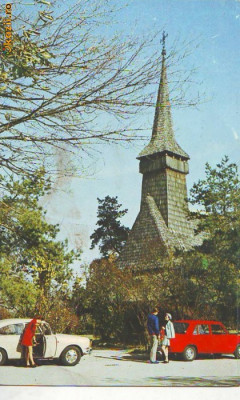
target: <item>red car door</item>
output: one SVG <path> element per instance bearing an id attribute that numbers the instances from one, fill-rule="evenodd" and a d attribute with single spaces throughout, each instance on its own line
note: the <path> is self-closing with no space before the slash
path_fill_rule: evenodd
<path id="1" fill-rule="evenodd" d="M 213 353 L 227 353 L 231 351 L 230 347 L 232 345 L 230 340 L 229 337 L 230 336 L 228 332 L 221 324 L 215 323 L 211 325 L 211 329 L 212 343 Z"/>
<path id="2" fill-rule="evenodd" d="M 209 325 L 205 323 L 200 323 L 195 326 L 192 335 L 193 344 L 195 344 L 197 348 L 198 353 L 207 353 L 211 352 L 211 337 L 209 327 Z"/>

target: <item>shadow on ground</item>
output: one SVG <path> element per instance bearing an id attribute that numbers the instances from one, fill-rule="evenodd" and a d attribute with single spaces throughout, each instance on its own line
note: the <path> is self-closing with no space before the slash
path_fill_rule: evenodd
<path id="1" fill-rule="evenodd" d="M 134 353 L 120 352 L 120 354 L 116 356 L 112 356 L 108 357 L 108 356 L 95 355 L 96 358 L 102 358 L 111 360 L 124 361 L 147 363 L 149 362 L 149 355 L 146 353 Z M 217 355 L 219 356 L 213 355 L 199 355 L 197 358 L 198 361 L 203 360 L 201 361 L 208 359 L 226 359 L 233 358 L 234 360 L 234 357 L 230 355 Z M 169 358 L 170 361 L 183 362 L 182 358 L 180 356 L 178 357 L 171 355 Z M 158 353 L 157 358 L 158 362 L 163 362 L 163 358 Z"/>
<path id="2" fill-rule="evenodd" d="M 240 382 L 239 377 L 230 377 L 226 378 L 220 377 L 207 377 L 209 378 L 201 377 L 172 377 L 168 376 L 164 377 L 163 376 L 159 377 L 153 377 L 148 379 L 150 385 L 178 387 L 227 387 L 240 386 Z"/>
<path id="3" fill-rule="evenodd" d="M 57 360 L 37 360 L 36 363 L 37 367 L 46 366 L 58 366 L 59 364 Z M 25 368 L 25 364 L 24 360 L 8 360 L 7 364 L 5 365 L 10 366 L 22 368 Z"/>

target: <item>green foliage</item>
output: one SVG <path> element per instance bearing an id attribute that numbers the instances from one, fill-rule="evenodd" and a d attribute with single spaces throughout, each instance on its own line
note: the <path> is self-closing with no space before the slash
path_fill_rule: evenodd
<path id="1" fill-rule="evenodd" d="M 160 304 L 162 309 L 166 310 L 171 305 L 171 310 L 175 310 L 175 303 L 171 296 L 170 266 L 166 263 L 162 269 L 157 273 L 148 272 L 140 275 L 135 275 L 133 271 L 120 269 L 117 264 L 116 257 L 112 256 L 103 259 L 95 260 L 86 268 L 86 285 L 84 286 L 76 281 L 73 290 L 71 301 L 77 313 L 86 327 L 96 335 L 100 336 L 102 340 L 107 341 L 113 339 L 118 342 L 125 343 L 141 343 L 146 345 L 148 340 L 148 335 L 146 331 L 146 321 L 147 315 L 152 307 Z"/>
<path id="2" fill-rule="evenodd" d="M 12 270 L 12 265 L 15 261 L 10 257 L 1 255 L 0 268 L 1 272 L 0 277 L 0 305 L 5 307 L 7 310 L 12 312 L 12 315 L 16 315 L 17 317 L 21 317 L 32 316 L 33 311 L 36 307 L 39 297 L 39 290 L 32 282 L 27 279 L 23 273 L 17 273 Z M 7 318 L 11 317 L 8 314 Z"/>
<path id="3" fill-rule="evenodd" d="M 79 319 L 75 313 L 68 299 L 60 294 L 54 292 L 54 297 L 52 294 L 51 298 L 48 298 L 48 309 L 44 312 L 45 319 L 49 321 L 54 332 L 59 333 L 76 334 L 80 334 L 81 332 L 79 324 Z"/>
<path id="4" fill-rule="evenodd" d="M 191 190 L 191 200 L 192 204 L 197 204 L 203 207 L 206 212 L 212 216 L 228 216 L 232 213 L 236 212 L 239 205 L 240 197 L 239 190 L 240 192 L 240 184 L 237 165 L 233 163 L 229 163 L 229 159 L 226 155 L 221 161 L 221 163 L 217 164 L 216 168 L 212 168 L 209 163 L 206 163 L 205 173 L 207 177 L 203 180 L 199 180 L 198 183 L 194 184 Z"/>
<path id="5" fill-rule="evenodd" d="M 73 251 L 68 251 L 68 246 L 67 241 L 63 242 L 57 241 L 58 225 L 49 224 L 46 220 L 45 215 L 46 213 L 39 204 L 39 198 L 50 191 L 50 184 L 48 179 L 46 179 L 44 169 L 36 172 L 35 177 L 29 178 L 21 178 L 17 180 L 12 177 L 8 178 L 1 177 L 1 182 L 3 195 L 0 204 L 0 256 L 2 272 L 1 289 L 1 299 L 10 306 L 17 309 L 19 313 L 23 314 L 29 310 L 40 309 L 47 297 L 51 292 L 52 288 L 61 287 L 63 293 L 72 275 L 70 265 L 74 259 L 78 258 L 80 254 Z M 6 279 L 9 275 L 9 281 Z"/>
<path id="6" fill-rule="evenodd" d="M 191 191 L 191 200 L 192 204 L 201 206 L 204 210 L 194 213 L 194 217 L 198 222 L 198 232 L 204 232 L 204 237 L 203 244 L 198 248 L 188 254 L 182 261 L 184 266 L 186 282 L 186 289 L 189 293 L 188 300 L 189 305 L 199 314 L 204 317 L 207 313 L 210 317 L 218 318 L 227 323 L 236 324 L 237 316 L 237 310 L 239 306 L 238 293 L 239 282 L 240 250 L 240 183 L 237 165 L 229 162 L 229 158 L 225 156 L 220 163 L 213 169 L 207 162 L 206 167 L 206 178 L 194 185 Z"/>
<path id="7" fill-rule="evenodd" d="M 126 296 L 126 286 L 127 274 L 125 274 L 116 266 L 114 257 L 110 257 L 109 259 L 103 258 L 105 259 L 96 260 L 91 263 L 87 272 L 86 287 L 84 288 L 76 284 L 73 293 L 73 302 L 75 305 L 78 315 L 83 313 L 92 315 L 94 333 L 101 336 L 105 340 L 119 335 L 123 328 L 122 323 L 123 325 L 124 304 Z"/>
<path id="8" fill-rule="evenodd" d="M 89 238 L 92 239 L 91 250 L 99 243 L 99 248 L 102 255 L 106 256 L 110 254 L 119 254 L 125 243 L 129 232 L 129 228 L 125 227 L 120 223 L 119 219 L 123 217 L 127 213 L 128 209 L 121 210 L 122 204 L 119 204 L 117 196 L 115 197 L 106 196 L 104 199 L 97 199 L 99 204 L 98 207 L 98 211 L 97 215 L 98 219 L 97 224 L 99 226 Z"/>

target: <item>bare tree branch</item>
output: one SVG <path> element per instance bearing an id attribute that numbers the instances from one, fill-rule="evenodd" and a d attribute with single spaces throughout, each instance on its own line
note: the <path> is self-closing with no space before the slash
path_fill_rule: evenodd
<path id="1" fill-rule="evenodd" d="M 52 149 L 57 148 L 63 143 L 66 151 L 82 150 L 87 146 L 98 143 L 130 141 L 144 137 L 138 127 L 130 124 L 130 118 L 139 112 L 155 106 L 156 86 L 159 80 L 161 64 L 160 50 L 154 48 L 160 32 L 141 40 L 123 38 L 113 34 L 107 39 L 105 34 L 100 36 L 102 27 L 110 23 L 116 10 L 112 7 L 112 1 L 100 0 L 83 0 L 75 2 L 70 9 L 60 5 L 60 0 L 52 0 L 50 6 L 40 0 L 33 0 L 34 7 L 30 5 L 22 6 L 20 2 L 15 4 L 13 17 L 12 52 L 6 54 L 0 53 L 1 64 L 0 75 L 0 164 L 4 170 L 8 169 L 15 173 L 30 173 L 45 160 L 51 160 L 53 153 Z M 182 53 L 178 54 L 175 43 L 169 52 L 168 65 L 176 71 L 169 77 L 174 79 L 174 88 L 173 105 L 185 106 L 199 104 L 199 96 L 188 100 L 183 88 L 190 82 L 192 71 L 183 72 L 179 66 L 180 62 L 189 55 L 189 45 L 182 46 Z M 109 129 L 102 121 L 110 117 L 111 125 Z M 0 33 L 4 34 L 3 17 L 0 21 Z"/>

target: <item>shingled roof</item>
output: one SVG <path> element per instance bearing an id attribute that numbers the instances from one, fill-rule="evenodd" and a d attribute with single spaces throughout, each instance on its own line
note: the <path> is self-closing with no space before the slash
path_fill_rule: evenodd
<path id="1" fill-rule="evenodd" d="M 135 270 L 141 270 L 160 267 L 162 257 L 169 255 L 176 250 L 182 251 L 191 249 L 195 245 L 200 245 L 199 237 L 194 236 L 193 229 L 189 231 L 189 235 L 184 235 L 169 228 L 168 228 L 156 203 L 152 196 L 147 195 L 141 211 L 138 215 L 136 220 L 130 233 L 126 244 L 119 257 L 118 261 L 119 265 L 132 268 Z"/>
<path id="2" fill-rule="evenodd" d="M 162 65 L 161 78 L 159 87 L 157 100 L 153 127 L 151 140 L 149 144 L 141 151 L 137 158 L 139 159 L 143 157 L 151 155 L 157 153 L 170 153 L 184 158 L 185 159 L 190 159 L 189 155 L 179 146 L 175 139 L 173 130 L 171 112 L 171 108 L 169 98 L 168 82 L 167 79 L 166 62 L 165 58 L 166 54 L 165 47 L 163 47 L 162 54 Z"/>
<path id="3" fill-rule="evenodd" d="M 159 210 L 153 197 L 149 195 L 146 197 L 146 201 L 149 208 L 149 211 L 157 228 L 159 236 L 164 244 L 167 250 L 171 249 L 186 250 L 191 249 L 193 245 L 195 246 L 200 244 L 199 241 L 199 237 L 194 236 L 194 228 L 193 223 L 189 221 L 189 227 L 191 224 L 192 228 L 190 232 L 189 230 L 189 235 L 183 235 L 176 233 L 172 229 L 168 228 L 161 214 L 160 210 Z"/>

